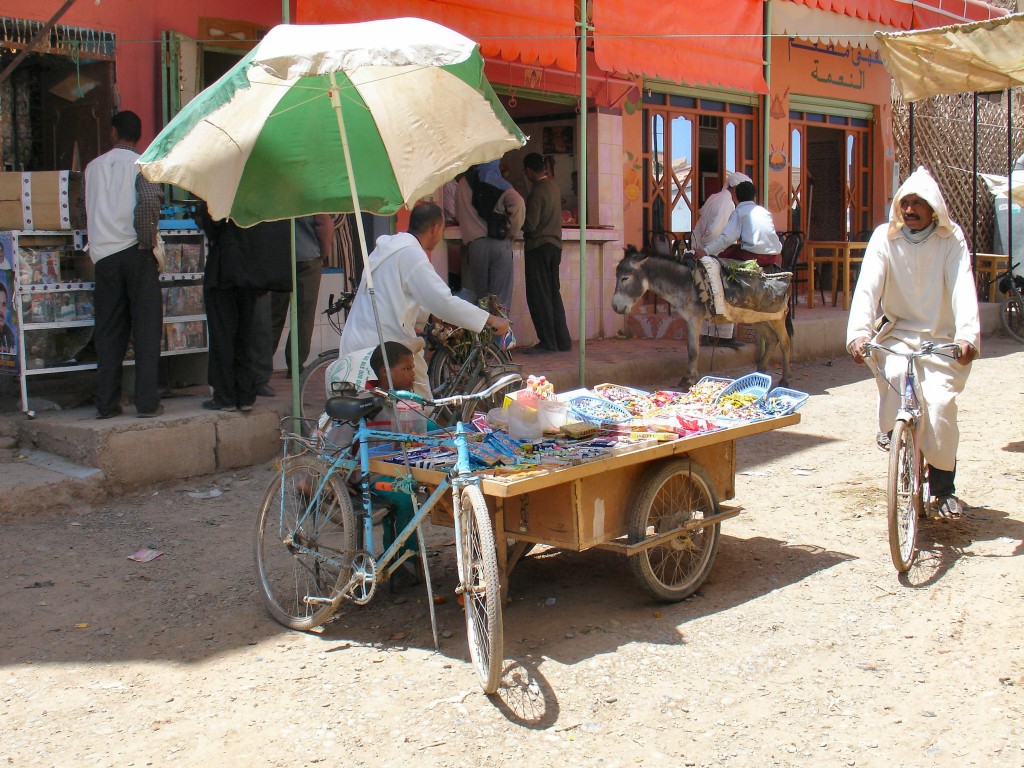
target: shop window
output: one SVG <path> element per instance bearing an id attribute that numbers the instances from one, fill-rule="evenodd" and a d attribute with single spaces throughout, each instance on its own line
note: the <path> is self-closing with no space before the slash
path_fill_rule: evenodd
<path id="1" fill-rule="evenodd" d="M 652 233 L 667 232 L 675 239 L 687 239 L 697 219 L 697 212 L 709 193 L 719 190 L 725 170 L 740 170 L 752 176 L 757 165 L 756 116 L 753 109 L 749 115 L 733 111 L 733 105 L 717 100 L 699 99 L 700 109 L 676 106 L 685 103 L 696 104 L 695 98 L 673 96 L 662 106 L 654 106 L 655 98 L 645 97 L 643 149 L 644 153 L 644 187 L 643 240 L 649 243 Z"/>
<path id="2" fill-rule="evenodd" d="M 790 119 L 789 228 L 806 232 L 808 240 L 859 240 L 871 229 L 871 197 L 872 184 L 870 124 L 855 127 L 853 118 L 837 118 L 848 124 L 841 128 L 832 127 L 822 118 L 835 117 L 817 113 L 797 112 L 803 119 Z"/>
<path id="3" fill-rule="evenodd" d="M 802 130 L 794 127 L 791 132 L 789 190 L 788 200 L 789 218 L 789 230 L 794 231 L 804 231 L 802 214 L 804 207 L 802 203 L 803 190 L 802 179 L 803 174 L 802 139 Z"/>
<path id="4" fill-rule="evenodd" d="M 737 168 L 737 133 L 736 122 L 729 120 L 725 126 L 725 170 L 735 172 Z"/>

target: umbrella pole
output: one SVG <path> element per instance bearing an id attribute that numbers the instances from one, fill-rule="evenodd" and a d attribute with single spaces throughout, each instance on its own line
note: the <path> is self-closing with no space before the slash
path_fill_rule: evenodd
<path id="1" fill-rule="evenodd" d="M 290 361 L 292 400 L 293 428 L 295 432 L 302 434 L 301 415 L 301 400 L 300 396 L 301 380 L 300 364 L 298 360 L 299 350 L 297 299 L 298 288 L 297 281 L 296 247 L 295 234 L 295 218 L 290 220 L 290 262 L 292 290 L 289 301 L 289 343 L 286 352 Z"/>
<path id="2" fill-rule="evenodd" d="M 331 85 L 330 94 L 331 102 L 336 114 L 342 145 L 346 169 L 348 175 L 352 200 L 354 209 L 353 214 L 355 220 L 363 265 L 363 273 L 371 303 L 379 341 L 382 346 L 384 341 L 375 294 L 372 271 L 370 267 L 364 229 L 361 214 L 361 209 L 356 185 L 348 140 L 344 122 L 340 98 L 340 89 L 337 84 L 335 73 L 331 72 L 330 77 Z M 385 368 L 387 372 L 389 389 L 393 389 L 389 361 L 387 361 L 385 351 Z"/>
<path id="3" fill-rule="evenodd" d="M 345 163 L 349 181 L 359 242 L 364 268 L 364 275 L 383 357 L 389 390 L 394 390 L 390 364 L 384 344 L 383 333 L 374 291 L 372 271 L 370 267 L 357 189 L 355 182 L 349 145 L 340 100 L 340 89 L 337 84 L 335 73 L 331 71 L 330 76 L 331 85 L 330 96 L 337 118 Z M 432 627 L 435 648 L 439 648 L 439 631 L 431 591 L 431 584 L 424 537 L 418 528 L 416 533 L 428 591 L 428 606 Z M 406 471 L 411 475 L 411 469 L 405 443 L 402 448 Z"/>

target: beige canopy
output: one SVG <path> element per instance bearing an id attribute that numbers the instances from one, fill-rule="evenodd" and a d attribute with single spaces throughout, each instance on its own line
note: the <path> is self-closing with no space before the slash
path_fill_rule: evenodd
<path id="1" fill-rule="evenodd" d="M 883 62 L 904 98 L 911 101 L 938 95 L 966 92 L 1000 91 L 1024 85 L 1024 12 L 991 20 L 916 31 L 893 33 L 876 32 Z"/>

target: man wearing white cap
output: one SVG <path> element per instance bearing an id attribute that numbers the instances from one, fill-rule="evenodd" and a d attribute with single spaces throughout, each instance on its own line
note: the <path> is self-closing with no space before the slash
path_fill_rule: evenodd
<path id="1" fill-rule="evenodd" d="M 770 272 L 781 266 L 781 256 L 782 244 L 776 232 L 771 212 L 756 203 L 756 189 L 753 183 L 748 179 L 739 182 L 732 190 L 737 204 L 720 235 L 702 248 L 695 249 L 699 257 L 711 255 L 743 261 L 753 259 L 763 268 L 768 266 Z"/>
<path id="2" fill-rule="evenodd" d="M 691 247 L 698 252 L 720 236 L 736 206 L 733 200 L 731 189 L 744 181 L 751 181 L 749 176 L 729 170 L 726 174 L 726 185 L 719 191 L 709 196 L 699 211 L 697 223 L 691 234 Z M 735 324 L 730 323 L 714 324 L 704 320 L 702 324 L 700 341 L 702 345 L 716 344 L 732 348 L 739 348 L 743 344 L 734 338 Z"/>

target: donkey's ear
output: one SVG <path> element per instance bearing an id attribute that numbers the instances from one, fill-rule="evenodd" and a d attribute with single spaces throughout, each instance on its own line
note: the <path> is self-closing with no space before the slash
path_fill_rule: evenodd
<path id="1" fill-rule="evenodd" d="M 628 257 L 633 255 L 637 253 L 637 249 L 633 244 L 628 244 L 625 249 L 625 256 Z"/>

